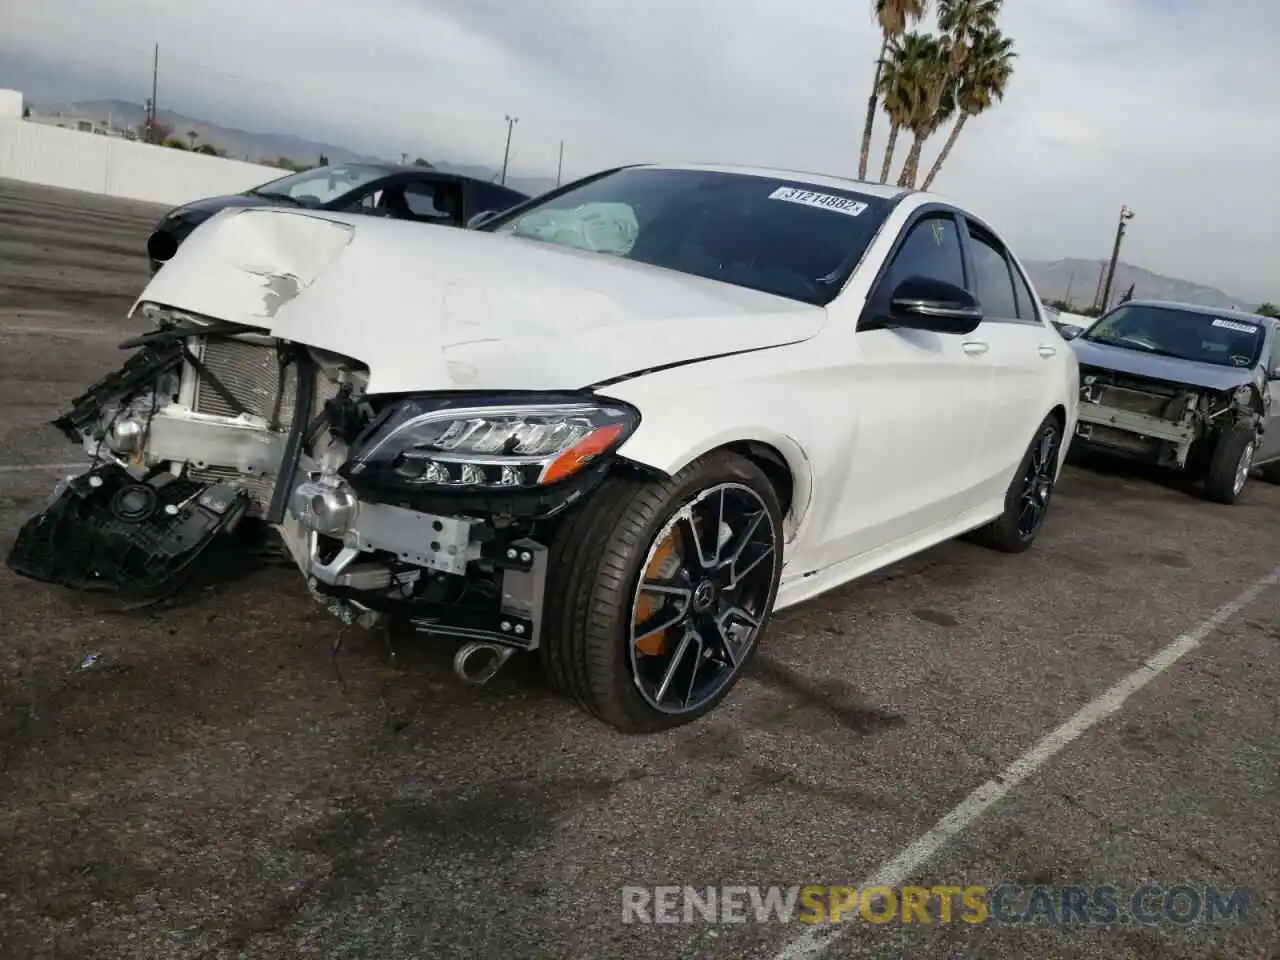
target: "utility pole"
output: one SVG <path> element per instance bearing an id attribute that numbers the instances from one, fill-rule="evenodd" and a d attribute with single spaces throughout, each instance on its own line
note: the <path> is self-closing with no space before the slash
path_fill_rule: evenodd
<path id="1" fill-rule="evenodd" d="M 157 116 L 156 112 L 158 76 L 158 42 L 154 46 L 152 91 L 149 107 L 150 112 L 147 121 L 147 142 L 155 143 L 155 131 Z"/>
<path id="2" fill-rule="evenodd" d="M 559 158 L 557 172 L 556 187 L 558 188 L 561 184 L 562 169 L 563 165 L 564 145 L 564 141 L 561 139 L 559 147 Z"/>
<path id="3" fill-rule="evenodd" d="M 1074 281 L 1074 269 L 1069 275 L 1064 296 L 1064 302 L 1069 313 L 1071 310 L 1071 293 Z"/>
<path id="4" fill-rule="evenodd" d="M 1109 301 L 1122 240 L 1126 230 L 1127 222 L 1133 218 L 1134 214 L 1127 206 L 1122 206 L 1119 217 L 1113 250 L 1103 290 L 1099 304 L 1099 313 L 1105 313 Z"/>
<path id="5" fill-rule="evenodd" d="M 520 118 L 507 115 L 505 117 L 508 128 L 504 158 L 501 176 L 501 183 L 505 185 L 510 154 L 510 148 L 513 128 Z"/>

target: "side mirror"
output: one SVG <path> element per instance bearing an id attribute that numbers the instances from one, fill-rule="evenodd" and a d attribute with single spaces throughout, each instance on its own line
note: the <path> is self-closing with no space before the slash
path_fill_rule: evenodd
<path id="1" fill-rule="evenodd" d="M 492 219 L 498 215 L 498 211 L 486 210 L 475 214 L 467 221 L 465 225 L 467 229 L 472 229 Z"/>
<path id="2" fill-rule="evenodd" d="M 967 290 L 947 282 L 920 276 L 913 276 L 902 280 L 892 295 L 889 320 L 892 326 L 951 334 L 967 334 L 976 329 L 983 319 L 983 314 L 976 299 Z"/>
<path id="3" fill-rule="evenodd" d="M 1051 321 L 1053 325 L 1064 339 L 1069 340 L 1073 339 L 1081 335 L 1085 329 L 1076 325 L 1058 321 Z"/>

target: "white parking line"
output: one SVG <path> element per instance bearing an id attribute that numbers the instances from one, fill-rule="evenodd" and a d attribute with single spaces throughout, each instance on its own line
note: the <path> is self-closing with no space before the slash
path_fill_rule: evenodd
<path id="1" fill-rule="evenodd" d="M 6 474 L 30 472 L 49 472 L 65 470 L 84 470 L 88 468 L 88 463 L 47 463 L 42 464 L 10 465 L 0 466 L 0 474 Z"/>
<path id="2" fill-rule="evenodd" d="M 879 867 L 860 887 L 900 887 L 931 861 L 943 847 L 1019 784 L 1030 777 L 1067 746 L 1121 708 L 1128 699 L 1186 655 L 1199 647 L 1208 636 L 1260 596 L 1266 590 L 1280 583 L 1280 566 L 1222 607 L 1205 620 L 1164 647 L 1144 664 L 1087 705 L 1007 767 L 996 778 L 981 785 L 917 841 Z M 844 932 L 839 926 L 826 924 L 813 927 L 779 952 L 773 960 L 803 960 L 820 956 Z"/>

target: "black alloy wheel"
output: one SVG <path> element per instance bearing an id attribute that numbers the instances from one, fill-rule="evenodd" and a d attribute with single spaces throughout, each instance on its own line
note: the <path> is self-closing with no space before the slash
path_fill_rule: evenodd
<path id="1" fill-rule="evenodd" d="M 1050 414 L 1039 426 L 1007 489 L 1003 513 L 986 525 L 965 535 L 965 539 L 1004 553 L 1020 553 L 1030 548 L 1044 525 L 1057 476 L 1063 436 L 1063 425 L 1056 415 Z"/>
<path id="2" fill-rule="evenodd" d="M 1044 523 L 1057 469 L 1057 459 L 1060 437 L 1056 423 L 1048 423 L 1042 430 L 1034 446 L 1023 477 L 1017 523 L 1017 531 L 1020 538 L 1027 541 L 1033 540 Z"/>
<path id="3" fill-rule="evenodd" d="M 779 556 L 778 535 L 770 511 L 758 493 L 746 485 L 729 482 L 710 486 L 676 511 L 651 542 L 632 600 L 629 642 L 631 671 L 640 694 L 653 709 L 672 715 L 694 712 L 715 698 L 739 672 L 758 636 L 771 597 Z"/>
<path id="4" fill-rule="evenodd" d="M 703 455 L 671 477 L 655 478 L 623 469 L 612 475 L 561 523 L 551 540 L 544 608 L 547 614 L 538 653 L 550 683 L 591 715 L 628 734 L 651 734 L 688 724 L 711 711 L 730 693 L 757 651 L 775 601 L 783 564 L 783 508 L 776 485 L 757 463 L 732 451 L 719 450 Z"/>

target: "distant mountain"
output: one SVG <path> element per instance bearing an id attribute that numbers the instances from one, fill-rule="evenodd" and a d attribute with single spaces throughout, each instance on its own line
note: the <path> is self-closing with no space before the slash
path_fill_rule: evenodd
<path id="1" fill-rule="evenodd" d="M 1213 287 L 1157 274 L 1143 268 L 1120 261 L 1117 265 L 1112 286 L 1112 303 L 1133 285 L 1135 298 L 1165 300 L 1253 312 L 1259 304 L 1234 298 Z M 1077 308 L 1091 305 L 1098 291 L 1099 280 L 1108 261 L 1069 258 L 1055 261 L 1023 261 L 1040 297 L 1047 300 L 1070 300 Z"/>
<path id="2" fill-rule="evenodd" d="M 157 111 L 158 120 L 172 129 L 174 136 L 185 140 L 191 131 L 195 132 L 198 142 L 211 144 L 230 158 L 256 163 L 276 163 L 281 157 L 296 163 L 317 164 L 322 155 L 332 162 L 400 162 L 357 152 L 349 148 L 286 134 L 258 132 L 229 127 L 162 108 Z M 93 100 L 68 103 L 31 104 L 32 111 L 44 115 L 57 113 L 69 118 L 100 121 L 121 128 L 137 129 L 145 121 L 145 106 L 122 100 Z M 497 182 L 501 171 L 480 165 L 456 164 L 427 157 L 433 166 L 443 171 Z M 509 176 L 506 184 L 515 189 L 534 196 L 555 187 L 555 178 Z"/>

